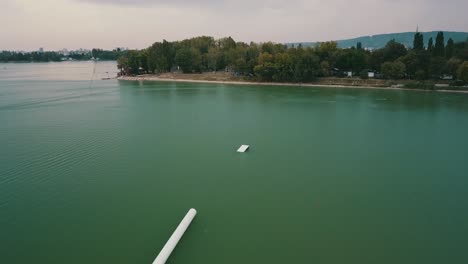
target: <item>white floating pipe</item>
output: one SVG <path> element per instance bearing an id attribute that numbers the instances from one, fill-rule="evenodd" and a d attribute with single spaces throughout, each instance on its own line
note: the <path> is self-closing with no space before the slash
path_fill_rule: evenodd
<path id="1" fill-rule="evenodd" d="M 194 218 L 198 212 L 194 209 L 190 209 L 186 215 L 180 223 L 159 254 L 154 261 L 153 264 L 165 264 L 165 263 L 180 240 L 187 229 Z"/>

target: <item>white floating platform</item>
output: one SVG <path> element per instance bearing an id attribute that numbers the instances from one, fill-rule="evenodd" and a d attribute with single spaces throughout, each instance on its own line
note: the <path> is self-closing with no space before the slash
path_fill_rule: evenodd
<path id="1" fill-rule="evenodd" d="M 242 145 L 237 151 L 237 152 L 242 153 L 246 152 L 249 148 L 251 146 L 247 145 Z"/>

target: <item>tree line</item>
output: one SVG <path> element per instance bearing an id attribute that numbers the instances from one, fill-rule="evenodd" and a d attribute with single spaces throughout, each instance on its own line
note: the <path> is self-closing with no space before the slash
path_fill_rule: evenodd
<path id="1" fill-rule="evenodd" d="M 456 44 L 451 38 L 445 43 L 443 32 L 439 33 L 435 41 L 431 38 L 426 43 L 421 33 L 416 32 L 414 38 L 414 44 L 411 49 L 393 40 L 387 43 L 384 48 L 373 50 L 365 50 L 359 42 L 353 47 L 344 49 L 338 48 L 337 43 L 332 41 L 321 43 L 315 47 L 289 46 L 272 42 L 260 43 L 252 43 L 237 42 L 230 37 L 217 39 L 208 36 L 204 36 L 173 42 L 164 41 L 155 43 L 146 49 L 138 50 L 130 50 L 118 59 L 118 67 L 122 70 L 122 74 L 161 73 L 173 71 L 181 71 L 185 73 L 200 73 L 210 71 L 228 71 L 246 78 L 262 81 L 287 82 L 308 82 L 320 77 L 343 76 L 349 72 L 367 79 L 369 70 L 376 73 L 378 77 L 390 79 L 412 79 L 419 80 L 438 79 L 445 75 L 460 79 L 468 83 L 468 40 Z"/>
<path id="2" fill-rule="evenodd" d="M 37 51 L 31 52 L 0 51 L 0 62 L 56 62 L 66 60 L 76 60 L 81 61 L 90 60 L 94 58 L 101 60 L 116 60 L 120 57 L 124 55 L 126 51 L 122 50 L 119 48 L 113 50 L 93 49 L 89 52 L 70 52 L 69 54 L 65 55 L 59 52 L 51 51 L 41 52 Z"/>

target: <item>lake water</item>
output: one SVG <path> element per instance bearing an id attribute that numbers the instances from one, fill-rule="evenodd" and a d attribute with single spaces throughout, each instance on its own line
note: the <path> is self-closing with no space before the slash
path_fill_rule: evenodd
<path id="1" fill-rule="evenodd" d="M 115 62 L 67 62 L 36 64 L 0 64 L 0 263 L 141 263 L 150 264 L 190 207 L 198 209 L 197 216 L 168 262 L 181 264 L 256 263 L 357 263 L 435 263 L 468 263 L 468 94 L 456 94 L 356 89 L 237 86 L 233 85 L 135 82 L 99 79 L 116 74 Z M 251 150 L 244 154 L 235 153 L 240 144 L 251 144 Z"/>

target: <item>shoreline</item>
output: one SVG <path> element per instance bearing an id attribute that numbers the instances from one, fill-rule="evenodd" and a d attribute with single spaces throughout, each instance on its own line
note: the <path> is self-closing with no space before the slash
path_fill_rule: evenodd
<path id="1" fill-rule="evenodd" d="M 162 82 L 168 82 L 191 83 L 221 84 L 238 85 L 246 85 L 269 86 L 290 86 L 295 87 L 338 88 L 343 88 L 350 89 L 348 88 L 363 89 L 392 90 L 393 91 L 409 91 L 430 92 L 459 93 L 468 94 L 468 90 L 449 90 L 445 89 L 435 90 L 415 89 L 399 87 L 390 87 L 368 86 L 360 86 L 336 84 L 325 84 L 303 83 L 289 83 L 267 82 L 238 81 L 207 80 L 186 79 L 176 78 L 163 78 L 156 76 L 143 75 L 139 76 L 125 76 L 117 77 L 116 80 L 129 81 L 139 81 Z"/>

